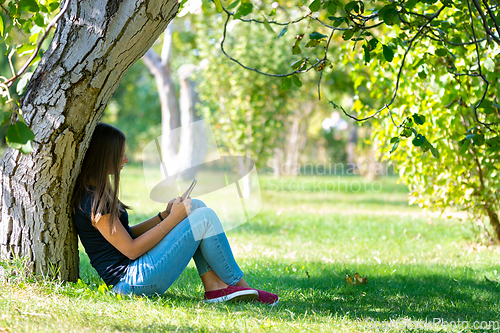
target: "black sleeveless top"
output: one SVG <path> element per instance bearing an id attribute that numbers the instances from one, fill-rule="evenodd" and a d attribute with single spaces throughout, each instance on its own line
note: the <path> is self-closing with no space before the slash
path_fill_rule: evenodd
<path id="1" fill-rule="evenodd" d="M 99 275 L 107 285 L 116 285 L 125 274 L 132 260 L 124 255 L 105 239 L 99 231 L 92 225 L 91 218 L 92 197 L 89 193 L 84 193 L 81 198 L 80 207 L 75 207 L 75 212 L 73 218 L 73 222 L 80 239 L 90 260 L 91 265 L 95 268 Z M 129 225 L 127 210 L 122 210 L 119 219 L 122 224 L 132 238 L 135 238 Z"/>

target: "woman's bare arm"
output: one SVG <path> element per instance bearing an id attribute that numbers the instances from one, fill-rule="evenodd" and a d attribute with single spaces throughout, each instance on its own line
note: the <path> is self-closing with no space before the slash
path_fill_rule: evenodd
<path id="1" fill-rule="evenodd" d="M 132 226 L 131 227 L 132 232 L 135 237 L 141 236 L 143 234 L 156 226 L 160 221 L 159 217 L 157 216 L 154 217 L 139 224 Z M 168 204 L 166 209 L 165 211 L 159 213 L 162 215 L 162 219 L 166 219 L 169 215 L 173 204 L 176 199 L 174 197 Z"/>
<path id="2" fill-rule="evenodd" d="M 110 224 L 111 214 L 103 215 L 95 225 L 105 239 L 124 255 L 132 260 L 134 260 L 142 255 L 158 244 L 163 237 L 167 234 L 179 223 L 189 215 L 191 206 L 191 202 L 190 198 L 180 203 L 180 198 L 177 198 L 168 217 L 164 220 L 148 230 L 133 240 L 120 221 L 116 219 L 113 224 L 113 233 L 110 229 Z M 147 222 L 154 219 L 149 219 Z"/>

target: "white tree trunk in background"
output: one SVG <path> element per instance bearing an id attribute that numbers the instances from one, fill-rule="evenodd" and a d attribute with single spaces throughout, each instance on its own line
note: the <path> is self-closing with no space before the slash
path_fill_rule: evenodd
<path id="1" fill-rule="evenodd" d="M 202 163 L 207 152 L 206 133 L 199 132 L 189 125 L 199 119 L 196 115 L 196 110 L 195 106 L 198 101 L 198 96 L 195 90 L 196 86 L 196 82 L 191 79 L 192 74 L 196 71 L 196 66 L 189 64 L 181 66 L 177 72 L 179 77 L 180 85 L 179 100 L 181 115 L 181 121 L 182 129 L 178 160 L 182 163 L 181 170 L 187 169 Z M 185 177 L 190 178 L 194 177 L 194 174 L 186 174 Z"/>
<path id="2" fill-rule="evenodd" d="M 189 125 L 198 120 L 195 107 L 197 102 L 196 83 L 190 78 L 197 67 L 193 65 L 187 64 L 180 67 L 177 72 L 180 85 L 179 98 L 177 99 L 170 65 L 173 29 L 169 26 L 165 31 L 161 57 L 152 48 L 144 54 L 143 61 L 155 78 L 161 104 L 162 120 L 161 156 L 163 163 L 167 165 L 168 173 L 174 174 L 202 163 L 207 150 L 205 133 L 198 133 Z M 195 175 L 184 174 L 185 177 L 191 177 Z"/>
<path id="3" fill-rule="evenodd" d="M 170 65 L 172 37 L 173 29 L 169 26 L 165 31 L 162 52 L 160 57 L 151 47 L 146 53 L 142 59 L 155 79 L 160 102 L 162 118 L 161 130 L 163 135 L 161 144 L 162 148 L 162 160 L 177 153 L 179 140 L 178 131 L 170 131 L 180 126 L 180 115 L 179 106 L 172 77 L 172 73 Z"/>
<path id="4" fill-rule="evenodd" d="M 286 133 L 286 139 L 284 144 L 283 153 L 277 156 L 283 155 L 284 161 L 280 161 L 278 171 L 287 175 L 291 175 L 295 176 L 299 174 L 300 170 L 300 157 L 307 141 L 308 119 L 314 110 L 315 103 L 306 103 L 301 105 L 291 117 L 290 121 L 288 123 Z"/>
<path id="5" fill-rule="evenodd" d="M 18 150 L 6 149 L 1 167 L 1 189 L 0 254 L 2 258 L 26 257 L 30 269 L 36 273 L 50 273 L 51 269 L 59 270 L 59 275 L 62 279 L 75 281 L 78 276 L 78 255 L 77 240 L 71 220 L 71 211 L 69 205 L 74 185 L 92 133 L 115 89 L 128 68 L 148 50 L 178 11 L 178 2 L 174 0 L 161 1 L 157 0 L 71 0 L 69 8 L 58 24 L 53 40 L 31 79 L 21 105 L 26 122 L 35 133 L 32 154 L 22 155 Z"/>

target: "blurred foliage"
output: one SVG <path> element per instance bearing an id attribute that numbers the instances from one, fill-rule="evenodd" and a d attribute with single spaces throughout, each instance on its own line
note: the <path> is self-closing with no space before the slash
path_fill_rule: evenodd
<path id="1" fill-rule="evenodd" d="M 135 160 L 134 155 L 140 154 L 144 146 L 152 140 L 161 135 L 161 114 L 160 103 L 154 78 L 150 73 L 142 61 L 138 61 L 127 72 L 109 103 L 105 111 L 101 121 L 111 124 L 121 129 L 127 135 L 127 149 L 131 158 Z"/>
<path id="2" fill-rule="evenodd" d="M 6 127 L 5 138 L 10 147 L 21 150 L 24 154 L 32 152 L 31 143 L 34 138 L 33 132 L 26 126 L 18 100 L 18 95 L 22 95 L 35 67 L 41 59 L 48 43 L 42 43 L 47 31 L 50 20 L 59 9 L 59 0 L 20 0 L 12 1 L 1 0 L 0 5 L 0 40 L 1 50 L 4 55 L 4 59 L 0 64 L 0 102 L 2 110 L 1 132 Z M 15 56 L 22 57 L 27 64 L 22 71 L 15 68 Z M 11 59 L 13 67 L 16 71 L 15 76 L 10 68 L 9 59 Z"/>
<path id="3" fill-rule="evenodd" d="M 486 86 L 478 75 L 476 45 L 456 45 L 427 38 L 414 43 L 401 74 L 401 83 L 394 104 L 372 120 L 374 132 L 373 138 L 381 147 L 380 153 L 383 159 L 393 161 L 399 169 L 399 174 L 411 190 L 411 202 L 421 206 L 446 212 L 451 208 L 466 210 L 479 225 L 488 218 L 492 224 L 493 230 L 492 238 L 500 239 L 498 222 L 500 179 L 499 174 L 500 162 L 499 109 L 500 47 L 495 43 L 479 42 L 481 70 L 490 85 L 484 100 L 476 111 L 475 106 L 481 100 Z M 395 87 L 395 82 L 406 48 L 410 28 L 401 23 L 396 29 L 387 27 L 381 28 L 375 36 L 384 44 L 391 45 L 395 54 L 391 65 L 384 57 L 382 48 L 377 49 L 380 53 L 368 62 L 361 53 L 353 53 L 350 45 L 342 45 L 343 63 L 349 70 L 354 80 L 355 102 L 352 111 L 362 117 L 367 116 L 388 103 Z M 445 10 L 446 20 L 440 20 L 430 32 L 434 31 L 457 43 L 466 42 L 472 38 L 465 1 L 455 1 L 451 7 Z M 434 8 L 423 2 L 416 5 L 415 11 L 428 12 Z M 485 36 L 476 30 L 479 39 Z M 476 76 L 459 75 L 469 73 Z"/>

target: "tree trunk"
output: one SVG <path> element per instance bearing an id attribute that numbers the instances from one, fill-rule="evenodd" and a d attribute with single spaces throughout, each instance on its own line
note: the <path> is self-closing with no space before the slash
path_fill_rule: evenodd
<path id="1" fill-rule="evenodd" d="M 177 160 L 180 166 L 181 170 L 186 170 L 203 163 L 205 155 L 207 151 L 207 144 L 205 122 L 201 122 L 198 124 L 194 124 L 199 118 L 196 114 L 196 105 L 198 101 L 198 96 L 195 90 L 196 86 L 196 82 L 191 79 L 191 76 L 197 68 L 193 65 L 189 64 L 185 64 L 180 67 L 177 72 L 179 77 L 180 87 L 179 96 L 179 100 L 181 115 L 181 124 L 182 128 L 180 136 L 181 136 L 180 146 Z M 183 175 L 187 178 L 192 178 L 195 176 L 193 168 L 193 173 Z"/>
<path id="2" fill-rule="evenodd" d="M 155 79 L 160 102 L 162 118 L 162 143 L 161 141 L 163 160 L 176 154 L 178 149 L 179 135 L 179 131 L 172 131 L 180 126 L 180 112 L 170 65 L 170 59 L 173 28 L 166 27 L 161 57 L 151 48 L 145 54 L 142 59 Z"/>
<path id="3" fill-rule="evenodd" d="M 296 176 L 300 173 L 300 157 L 307 141 L 308 119 L 314 110 L 315 103 L 305 103 L 300 105 L 296 112 L 291 117 L 291 123 L 286 132 L 286 140 L 284 146 L 283 153 L 285 160 L 285 167 L 284 174 Z"/>
<path id="4" fill-rule="evenodd" d="M 498 214 L 487 204 L 485 204 L 485 209 L 489 218 L 490 222 L 494 230 L 495 236 L 496 237 L 495 241 L 500 244 L 500 222 Z"/>
<path id="5" fill-rule="evenodd" d="M 178 2 L 153 0 L 80 0 L 71 2 L 67 11 L 58 23 L 53 40 L 31 79 L 21 104 L 25 120 L 35 134 L 32 153 L 26 156 L 13 149 L 6 149 L 1 166 L 1 189 L 0 254 L 2 258 L 25 257 L 32 272 L 59 276 L 65 280 L 75 281 L 78 276 L 78 254 L 77 239 L 71 220 L 71 209 L 69 205 L 74 185 L 92 133 L 116 87 L 128 68 L 148 50 L 178 11 Z"/>

